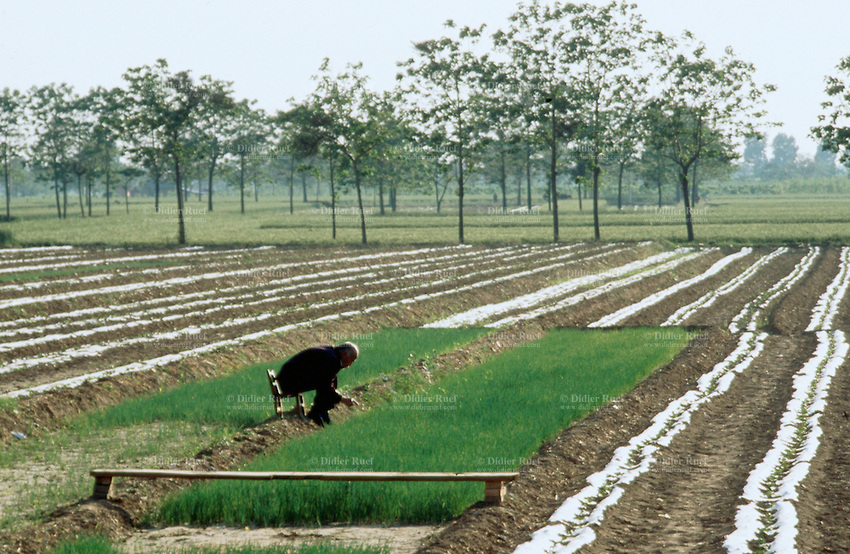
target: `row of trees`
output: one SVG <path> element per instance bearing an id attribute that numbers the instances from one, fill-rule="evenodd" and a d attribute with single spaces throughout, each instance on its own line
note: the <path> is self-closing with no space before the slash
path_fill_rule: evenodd
<path id="1" fill-rule="evenodd" d="M 838 171 L 836 164 L 837 154 L 821 146 L 812 158 L 800 155 L 798 146 L 794 137 L 784 133 L 778 133 L 770 143 L 772 155 L 768 158 L 768 141 L 763 138 L 747 138 L 744 143 L 743 155 L 740 177 L 747 179 L 764 180 L 785 180 L 795 178 L 830 177 L 836 175 Z"/>
<path id="2" fill-rule="evenodd" d="M 503 207 L 507 207 L 507 168 L 511 161 L 524 165 L 529 210 L 532 203 L 532 164 L 545 160 L 555 242 L 558 238 L 558 172 L 566 166 L 570 179 L 592 192 L 594 237 L 600 238 L 599 191 L 603 170 L 615 173 L 620 191 L 626 169 L 639 168 L 645 182 L 662 183 L 661 174 L 672 171 L 684 201 L 688 241 L 695 239 L 690 209 L 699 196 L 691 186 L 699 165 L 724 164 L 737 157 L 735 149 L 741 138 L 759 139 L 765 97 L 774 87 L 755 83 L 753 66 L 737 58 L 731 49 L 714 58 L 690 32 L 674 38 L 649 29 L 634 5 L 618 0 L 602 6 L 533 0 L 519 6 L 504 28 L 488 34 L 483 27 L 465 27 L 446 22 L 447 36 L 416 43 L 412 57 L 399 63 L 398 84 L 392 91 L 372 92 L 359 64 L 349 64 L 341 74 L 334 74 L 327 59 L 319 69 L 314 92 L 287 110 L 268 115 L 248 101 L 235 101 L 230 83 L 204 76 L 195 82 L 188 72 L 171 73 L 165 60 L 126 71 L 124 88 L 95 90 L 79 98 L 65 84 L 34 88 L 24 95 L 6 90 L 0 98 L 0 138 L 5 169 L 10 155 L 26 156 L 54 186 L 58 216 L 67 214 L 67 185 L 76 179 L 83 206 L 84 183 L 104 182 L 108 207 L 113 168 L 130 166 L 148 173 L 156 183 L 158 209 L 160 180 L 167 171 L 176 183 L 179 242 L 184 243 L 182 182 L 188 165 L 204 164 L 208 179 L 208 210 L 213 210 L 213 177 L 224 159 L 237 166 L 243 192 L 246 173 L 261 165 L 289 178 L 291 212 L 294 174 L 298 166 L 308 165 L 327 174 L 331 190 L 332 214 L 336 214 L 336 183 L 346 174 L 356 189 L 363 244 L 368 241 L 361 190 L 366 179 L 377 187 L 383 208 L 385 192 L 393 205 L 398 181 L 430 182 L 438 207 L 452 182 L 458 199 L 458 241 L 464 242 L 463 202 L 470 172 L 487 173 L 500 184 Z M 824 135 L 826 147 L 842 144 Z"/>

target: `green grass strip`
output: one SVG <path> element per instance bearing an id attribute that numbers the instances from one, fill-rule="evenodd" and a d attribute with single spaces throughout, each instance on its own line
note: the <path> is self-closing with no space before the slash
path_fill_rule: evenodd
<path id="1" fill-rule="evenodd" d="M 320 544 L 300 546 L 279 546 L 259 547 L 247 546 L 239 547 L 229 546 L 221 548 L 209 548 L 197 549 L 184 547 L 168 550 L 158 550 L 164 554 L 389 554 L 390 548 L 343 546 L 318 543 Z M 48 552 L 52 554 L 122 554 L 126 551 L 120 548 L 104 537 L 98 536 L 83 536 L 70 540 L 64 541 Z"/>
<path id="2" fill-rule="evenodd" d="M 124 426 L 157 421 L 189 421 L 199 423 L 221 424 L 234 428 L 244 428 L 261 423 L 275 413 L 265 370 L 272 368 L 277 371 L 285 359 L 245 367 L 234 374 L 207 381 L 190 383 L 146 397 L 139 397 L 90 415 L 76 423 L 77 429 L 93 430 L 104 427 Z M 488 332 L 480 329 L 406 329 L 396 328 L 350 337 L 334 336 L 328 339 L 336 343 L 349 339 L 359 344 L 361 352 L 359 360 L 339 373 L 339 386 L 344 389 L 358 386 L 379 378 L 381 374 L 391 372 L 404 365 L 463 346 Z M 307 393 L 304 398 L 309 408 L 315 393 Z"/>
<path id="3" fill-rule="evenodd" d="M 451 375 L 417 394 L 399 394 L 391 401 L 349 421 L 289 443 L 242 468 L 251 471 L 510 471 L 531 460 L 542 444 L 571 422 L 630 390 L 656 368 L 667 362 L 687 343 L 687 334 L 673 335 L 669 341 L 656 342 L 657 329 L 637 328 L 613 331 L 565 329 L 550 332 L 540 340 L 506 352 L 481 364 Z M 198 523 L 272 526 L 296 523 L 307 524 L 338 522 L 390 523 L 438 522 L 453 518 L 484 495 L 482 483 L 429 483 L 261 482 L 211 481 L 191 487 L 167 499 L 152 518 L 166 524 Z"/>

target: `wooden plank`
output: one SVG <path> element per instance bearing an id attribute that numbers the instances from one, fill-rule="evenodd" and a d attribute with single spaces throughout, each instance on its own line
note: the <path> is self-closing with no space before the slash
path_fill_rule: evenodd
<path id="1" fill-rule="evenodd" d="M 204 471 L 124 469 L 94 469 L 89 472 L 94 477 L 106 476 L 114 477 L 161 478 L 199 479 L 269 480 L 315 480 L 338 481 L 485 481 L 502 482 L 515 480 L 519 473 L 455 473 L 433 472 L 268 472 Z"/>

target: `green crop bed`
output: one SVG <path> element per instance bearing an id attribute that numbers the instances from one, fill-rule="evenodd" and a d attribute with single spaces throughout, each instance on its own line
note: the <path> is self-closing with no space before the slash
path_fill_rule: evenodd
<path id="1" fill-rule="evenodd" d="M 265 370 L 271 368 L 277 371 L 285 360 L 281 359 L 247 367 L 227 376 L 207 381 L 190 383 L 150 396 L 132 399 L 103 411 L 94 413 L 76 423 L 79 431 L 160 421 L 188 421 L 204 424 L 222 424 L 232 428 L 243 428 L 258 424 L 273 414 L 273 406 Z M 350 388 L 364 384 L 407 364 L 452 350 L 472 341 L 489 331 L 478 329 L 410 329 L 394 328 L 347 338 L 358 342 L 362 354 L 353 365 L 341 371 L 338 377 L 340 388 Z M 310 405 L 314 392 L 305 394 L 305 402 Z M 334 336 L 334 342 L 340 342 L 346 338 Z"/>
<path id="2" fill-rule="evenodd" d="M 510 350 L 477 366 L 450 375 L 416 394 L 398 394 L 393 400 L 346 422 L 294 441 L 242 468 L 251 471 L 512 471 L 532 459 L 542 444 L 575 420 L 633 388 L 641 380 L 673 357 L 688 340 L 683 332 L 681 340 L 651 341 L 656 329 L 638 328 L 614 331 L 565 329 L 551 332 L 538 341 Z M 451 519 L 482 497 L 481 483 L 217 482 L 196 485 L 165 500 L 153 519 L 166 524 L 198 523 L 272 526 L 295 523 L 364 522 L 436 522 Z"/>

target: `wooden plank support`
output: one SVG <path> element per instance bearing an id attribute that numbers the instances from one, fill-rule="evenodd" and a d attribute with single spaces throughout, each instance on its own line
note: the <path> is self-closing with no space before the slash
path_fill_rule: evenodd
<path id="1" fill-rule="evenodd" d="M 494 480 L 492 481 L 485 481 L 485 502 L 497 505 L 501 504 L 505 494 L 506 489 L 505 482 L 501 480 Z"/>
<path id="2" fill-rule="evenodd" d="M 517 479 L 518 473 L 456 473 L 434 472 L 275 472 L 201 471 L 145 469 L 94 469 L 89 472 L 96 480 L 94 498 L 106 498 L 113 477 L 156 478 L 253 480 L 311 480 L 334 481 L 425 481 L 433 482 L 480 481 L 485 482 L 485 501 L 499 505 L 503 499 L 505 492 L 505 483 Z"/>
<path id="3" fill-rule="evenodd" d="M 95 482 L 93 494 L 93 499 L 98 500 L 103 500 L 107 499 L 110 489 L 112 481 L 112 475 L 100 475 L 95 477 Z"/>

